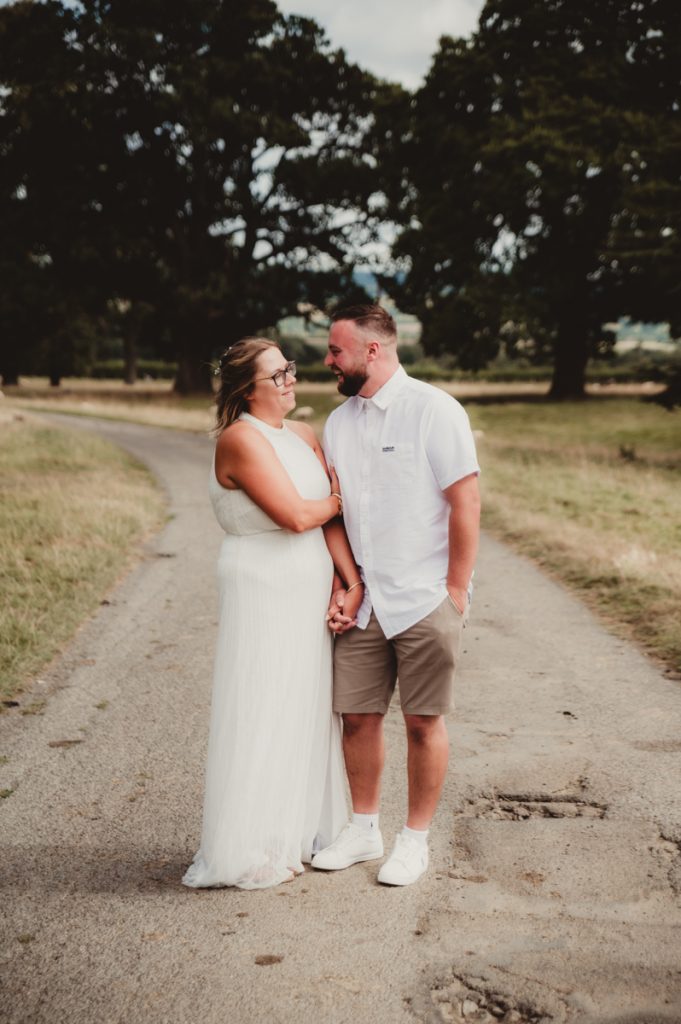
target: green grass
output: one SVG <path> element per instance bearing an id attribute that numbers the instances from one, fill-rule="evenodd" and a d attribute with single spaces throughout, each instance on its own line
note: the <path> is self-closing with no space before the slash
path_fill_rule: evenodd
<path id="1" fill-rule="evenodd" d="M 0 473 L 3 491 L 0 507 L 0 694 L 5 700 L 13 695 L 61 649 L 84 618 L 96 608 L 101 599 L 131 561 L 131 554 L 139 540 L 161 524 L 164 512 L 162 495 L 147 470 L 120 449 L 98 438 L 32 423 L 7 420 L 0 423 Z M 40 713 L 38 706 L 31 706 L 26 713 Z"/>
<path id="2" fill-rule="evenodd" d="M 656 404 L 638 399 L 599 398 L 581 402 L 552 403 L 546 402 L 514 402 L 477 405 L 474 400 L 465 401 L 475 428 L 493 431 L 493 435 L 511 445 L 515 438 L 524 446 L 555 451 L 557 447 L 594 458 L 603 455 L 608 459 L 622 459 L 621 446 L 633 450 L 634 458 L 670 461 L 679 468 L 681 464 L 681 417 L 676 413 L 666 411 Z"/>
<path id="3" fill-rule="evenodd" d="M 535 560 L 574 589 L 618 631 L 659 657 L 673 673 L 681 673 L 681 502 L 681 417 L 639 399 L 552 405 L 541 403 L 467 405 L 472 424 L 478 433 L 479 456 L 482 467 L 483 523 L 489 530 Z"/>

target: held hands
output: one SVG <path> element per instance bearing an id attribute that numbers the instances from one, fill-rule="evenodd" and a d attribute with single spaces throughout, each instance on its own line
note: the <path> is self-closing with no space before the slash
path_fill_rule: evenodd
<path id="1" fill-rule="evenodd" d="M 350 592 L 341 587 L 333 591 L 331 597 L 326 619 L 329 629 L 335 634 L 341 634 L 356 626 L 357 622 L 356 616 L 364 596 L 364 588 L 362 584 L 353 588 Z"/>
<path id="2" fill-rule="evenodd" d="M 364 585 L 360 580 L 348 586 L 344 585 L 341 572 L 350 579 L 359 575 L 349 548 L 345 531 L 341 530 L 343 543 L 340 550 L 341 562 L 345 562 L 345 568 L 335 571 L 334 582 L 326 617 L 327 625 L 332 633 L 339 635 L 356 626 L 357 622 L 356 616 L 364 598 Z M 340 487 L 335 467 L 331 465 L 329 471 L 331 492 L 338 497 L 338 516 L 343 515 Z M 334 556 L 334 562 L 338 565 L 333 549 L 331 549 Z"/>

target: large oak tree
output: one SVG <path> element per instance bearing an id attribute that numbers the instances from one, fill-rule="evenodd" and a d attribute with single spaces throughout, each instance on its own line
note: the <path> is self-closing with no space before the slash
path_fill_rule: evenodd
<path id="1" fill-rule="evenodd" d="M 463 366 L 481 366 L 497 352 L 503 339 L 510 350 L 553 361 L 552 395 L 559 399 L 583 394 L 587 359 L 609 345 L 602 325 L 624 314 L 670 320 L 678 330 L 678 286 L 672 269 L 679 244 L 679 99 L 681 8 L 669 0 L 488 0 L 482 11 L 479 30 L 470 41 L 442 39 L 426 82 L 402 117 L 401 145 L 392 144 L 385 177 L 394 215 L 406 225 L 395 251 L 409 271 L 397 298 L 424 321 L 424 344 L 432 351 L 455 351 Z"/>
<path id="2" fill-rule="evenodd" d="M 379 85 L 330 46 L 318 26 L 309 19 L 281 16 L 271 0 L 186 0 L 181 5 L 152 0 L 84 0 L 76 7 L 49 0 L 43 4 L 17 3 L 0 10 L 0 56 L 9 56 L 0 73 L 4 90 L 0 138 L 6 170 L 2 201 L 11 206 L 15 226 L 4 257 L 10 262 L 21 252 L 27 283 L 37 263 L 79 300 L 83 283 L 93 286 L 92 314 L 112 307 L 123 326 L 131 362 L 138 334 L 151 326 L 167 355 L 179 360 L 178 389 L 185 391 L 210 387 L 210 363 L 218 349 L 244 334 L 271 328 L 303 300 L 321 304 L 350 286 L 355 250 L 376 230 L 370 199 L 375 187 L 374 165 L 362 147 Z M 43 62 L 33 48 L 49 25 L 49 58 Z M 57 323 L 47 329 L 56 345 Z"/>

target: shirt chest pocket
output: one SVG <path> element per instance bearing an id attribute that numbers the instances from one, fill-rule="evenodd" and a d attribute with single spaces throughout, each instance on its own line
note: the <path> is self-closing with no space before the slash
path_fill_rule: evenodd
<path id="1" fill-rule="evenodd" d="M 373 460 L 375 470 L 374 483 L 382 497 L 390 497 L 395 501 L 403 502 L 412 494 L 416 481 L 415 447 L 413 443 L 403 442 L 396 442 L 393 444 L 387 443 L 378 447 Z"/>

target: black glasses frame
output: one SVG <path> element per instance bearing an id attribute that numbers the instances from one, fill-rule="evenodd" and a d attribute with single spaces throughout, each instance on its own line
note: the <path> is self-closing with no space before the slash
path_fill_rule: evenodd
<path id="1" fill-rule="evenodd" d="M 285 367 L 277 371 L 273 374 L 267 377 L 255 378 L 254 381 L 265 380 L 272 380 L 276 387 L 280 387 L 284 385 L 287 375 L 294 377 L 296 377 L 296 361 L 289 361 Z"/>

